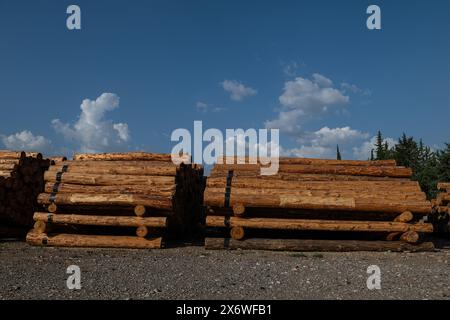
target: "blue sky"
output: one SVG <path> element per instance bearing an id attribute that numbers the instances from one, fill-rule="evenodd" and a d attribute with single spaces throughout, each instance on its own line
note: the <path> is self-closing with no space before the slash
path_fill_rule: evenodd
<path id="1" fill-rule="evenodd" d="M 48 153 L 71 153 L 75 151 L 102 151 L 143 150 L 168 153 L 175 143 L 170 141 L 170 133 L 177 128 L 192 128 L 194 120 L 203 120 L 204 128 L 280 128 L 280 143 L 285 154 L 299 156 L 334 157 L 336 143 L 340 145 L 345 158 L 367 158 L 372 138 L 380 128 L 385 136 L 395 139 L 404 132 L 424 140 L 428 145 L 439 147 L 449 141 L 450 97 L 450 1 L 440 1 L 252 1 L 223 0 L 207 1 L 62 1 L 58 0 L 26 1 L 0 0 L 0 148 L 35 149 Z M 82 30 L 71 31 L 66 28 L 66 7 L 75 3 L 81 8 Z M 366 9 L 371 3 L 381 7 L 382 30 L 368 30 Z M 79 108 L 83 102 L 85 113 Z"/>

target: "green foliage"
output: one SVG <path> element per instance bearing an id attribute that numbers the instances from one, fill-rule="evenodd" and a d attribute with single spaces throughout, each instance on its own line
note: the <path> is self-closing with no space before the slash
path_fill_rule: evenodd
<path id="1" fill-rule="evenodd" d="M 337 146 L 337 157 L 336 155 L 337 160 L 342 160 L 341 154 L 339 148 L 338 144 Z"/>
<path id="2" fill-rule="evenodd" d="M 421 139 L 417 142 L 413 137 L 408 137 L 404 132 L 394 147 L 390 148 L 385 140 L 384 142 L 381 132 L 378 130 L 376 141 L 374 147 L 371 152 L 371 159 L 380 160 L 391 159 L 395 159 L 398 165 L 408 167 L 412 169 L 413 173 L 412 179 L 419 182 L 422 189 L 427 195 L 429 199 L 435 198 L 437 193 L 437 183 L 440 181 L 450 181 L 450 144 L 447 142 L 445 150 L 432 151 L 430 147 L 426 146 Z M 374 158 L 374 149 L 376 154 Z"/>

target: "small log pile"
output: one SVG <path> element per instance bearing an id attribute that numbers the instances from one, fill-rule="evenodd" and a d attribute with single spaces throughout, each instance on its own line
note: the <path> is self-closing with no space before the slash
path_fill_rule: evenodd
<path id="1" fill-rule="evenodd" d="M 432 200 L 434 219 L 438 227 L 439 231 L 444 232 L 450 232 L 450 182 L 440 182 L 437 187 L 440 192 L 438 193 L 437 198 Z"/>
<path id="2" fill-rule="evenodd" d="M 278 174 L 270 176 L 260 176 L 262 164 L 249 164 L 247 159 L 245 164 L 230 164 L 237 160 L 224 158 L 221 163 L 214 166 L 208 179 L 204 197 L 207 215 L 206 224 L 208 233 L 218 235 L 222 238 L 206 238 L 206 249 L 266 248 L 270 250 L 317 250 L 319 246 L 328 251 L 383 250 L 407 250 L 414 251 L 429 250 L 433 244 L 420 244 L 423 234 L 433 232 L 433 224 L 423 222 L 423 218 L 431 213 L 431 203 L 427 200 L 418 183 L 410 180 L 412 172 L 409 168 L 397 166 L 394 160 L 370 161 L 309 159 L 301 158 L 280 158 Z M 223 231 L 228 232 L 229 236 L 224 238 Z"/>
<path id="3" fill-rule="evenodd" d="M 190 157 L 183 156 L 179 165 L 173 163 L 169 154 L 136 153 L 78 154 L 70 161 L 61 158 L 53 164 L 45 174 L 45 190 L 36 199 L 45 211 L 34 213 L 35 226 L 27 236 L 27 242 L 33 245 L 88 247 L 143 248 L 161 248 L 164 238 L 190 237 L 202 221 L 201 213 L 202 197 L 204 187 L 203 170 L 200 166 L 190 164 Z"/>
<path id="4" fill-rule="evenodd" d="M 22 228 L 29 228 L 33 223 L 33 213 L 38 209 L 37 197 L 44 189 L 44 172 L 49 168 L 50 160 L 44 159 L 40 153 L 30 153 L 10 151 L 0 151 L 0 232 L 1 236 L 10 236 L 10 230 L 14 236 L 23 235 Z"/>

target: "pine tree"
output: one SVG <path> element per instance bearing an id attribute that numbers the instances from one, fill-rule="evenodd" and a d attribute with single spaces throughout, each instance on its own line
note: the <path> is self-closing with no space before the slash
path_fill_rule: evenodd
<path id="1" fill-rule="evenodd" d="M 376 155 L 376 160 L 383 160 L 384 158 L 384 151 L 383 140 L 382 135 L 380 129 L 377 133 L 376 141 L 375 145 Z"/>
<path id="2" fill-rule="evenodd" d="M 438 173 L 438 177 L 439 181 L 446 182 L 450 181 L 450 143 L 446 143 L 446 148 L 438 152 Z"/>
<path id="3" fill-rule="evenodd" d="M 371 149 L 371 154 L 370 159 L 371 161 L 375 160 L 374 155 L 374 149 Z"/>
<path id="4" fill-rule="evenodd" d="M 336 155 L 337 160 L 342 160 L 341 155 L 338 144 L 337 146 L 337 157 Z"/>

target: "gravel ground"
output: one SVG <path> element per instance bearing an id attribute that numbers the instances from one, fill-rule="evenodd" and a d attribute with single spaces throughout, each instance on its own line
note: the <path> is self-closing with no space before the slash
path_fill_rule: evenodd
<path id="1" fill-rule="evenodd" d="M 431 253 L 301 253 L 250 251 L 207 251 L 201 247 L 188 247 L 157 250 L 68 249 L 32 247 L 20 242 L 2 242 L 0 246 L 0 299 L 450 299 L 450 250 Z M 69 290 L 66 285 L 66 268 L 70 265 L 78 265 L 81 270 L 81 290 Z M 367 267 L 375 264 L 381 268 L 381 290 L 367 290 Z"/>

